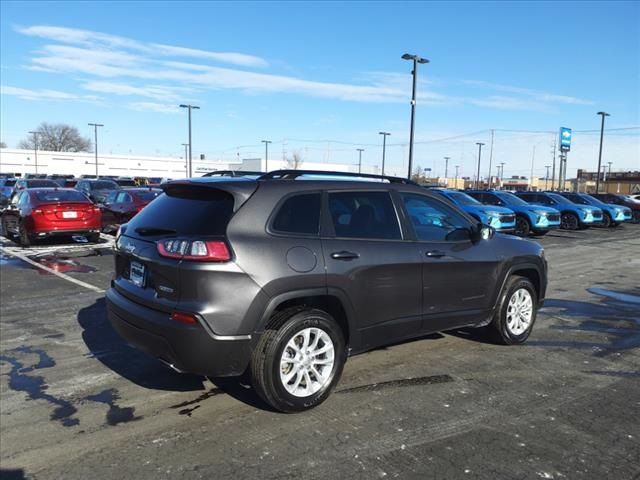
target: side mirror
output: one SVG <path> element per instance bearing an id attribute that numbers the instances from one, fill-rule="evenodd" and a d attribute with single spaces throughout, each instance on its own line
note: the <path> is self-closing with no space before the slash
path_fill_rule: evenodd
<path id="1" fill-rule="evenodd" d="M 494 237 L 496 231 L 493 227 L 478 223 L 476 226 L 472 227 L 471 238 L 473 242 L 477 242 L 483 240 L 489 240 Z"/>

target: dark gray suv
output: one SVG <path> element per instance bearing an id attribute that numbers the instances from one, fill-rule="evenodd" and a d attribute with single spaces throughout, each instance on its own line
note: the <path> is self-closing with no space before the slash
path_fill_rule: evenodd
<path id="1" fill-rule="evenodd" d="M 107 297 L 110 320 L 118 332 L 132 344 L 179 370 L 209 376 L 239 376 L 249 369 L 256 392 L 273 407 L 286 413 L 311 408 L 325 400 L 338 381 L 348 356 L 429 333 L 468 326 L 485 328 L 504 344 L 521 344 L 528 338 L 545 295 L 548 274 L 543 249 L 533 242 L 496 233 L 491 227 L 483 226 L 440 196 L 435 195 L 405 179 L 307 171 L 278 171 L 259 176 L 228 177 L 218 176 L 177 181 L 163 185 L 164 193 L 121 228 L 116 240 L 115 275 Z"/>

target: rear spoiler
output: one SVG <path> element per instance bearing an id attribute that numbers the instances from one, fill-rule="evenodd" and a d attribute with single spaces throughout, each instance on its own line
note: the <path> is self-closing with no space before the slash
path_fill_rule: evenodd
<path id="1" fill-rule="evenodd" d="M 181 192 L 187 191 L 195 193 L 199 191 L 205 194 L 213 194 L 215 191 L 224 192 L 231 195 L 234 199 L 234 207 L 233 211 L 236 212 L 251 196 L 258 189 L 258 183 L 255 181 L 224 180 L 226 181 L 192 181 L 187 179 L 185 180 L 178 180 L 165 183 L 161 185 L 162 190 L 169 196 L 179 196 Z"/>

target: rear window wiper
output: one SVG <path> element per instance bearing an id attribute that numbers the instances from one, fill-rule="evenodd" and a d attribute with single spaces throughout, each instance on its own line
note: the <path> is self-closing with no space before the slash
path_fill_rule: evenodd
<path id="1" fill-rule="evenodd" d="M 153 227 L 137 227 L 134 231 L 139 234 L 144 236 L 151 235 L 174 234 L 178 233 L 176 230 L 163 228 Z"/>

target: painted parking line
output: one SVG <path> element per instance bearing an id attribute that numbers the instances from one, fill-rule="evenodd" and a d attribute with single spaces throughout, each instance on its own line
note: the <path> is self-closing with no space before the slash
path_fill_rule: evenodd
<path id="1" fill-rule="evenodd" d="M 4 246 L 0 246 L 0 252 L 6 255 L 12 256 L 21 260 L 42 270 L 52 274 L 77 285 L 101 294 L 105 293 L 105 290 L 95 286 L 79 280 L 41 264 L 18 252 L 10 250 Z"/>
<path id="2" fill-rule="evenodd" d="M 71 252 L 80 251 L 88 249 L 109 249 L 113 248 L 115 240 L 113 236 L 101 234 L 101 243 L 73 243 L 57 245 L 32 245 L 28 251 L 5 237 L 0 236 L 0 244 L 8 253 L 17 253 L 23 255 L 28 252 L 28 256 L 39 256 L 63 252 Z"/>

